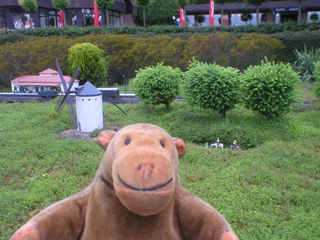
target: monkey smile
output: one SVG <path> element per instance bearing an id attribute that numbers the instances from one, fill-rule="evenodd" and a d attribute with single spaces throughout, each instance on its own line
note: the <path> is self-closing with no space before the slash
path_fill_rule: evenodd
<path id="1" fill-rule="evenodd" d="M 119 180 L 122 184 L 130 189 L 137 191 L 143 191 L 141 192 L 150 191 L 154 191 L 158 189 L 162 188 L 166 186 L 172 182 L 173 178 L 169 179 L 166 183 L 153 187 L 149 188 L 137 188 L 130 185 L 125 182 L 121 178 L 119 174 L 117 174 Z"/>

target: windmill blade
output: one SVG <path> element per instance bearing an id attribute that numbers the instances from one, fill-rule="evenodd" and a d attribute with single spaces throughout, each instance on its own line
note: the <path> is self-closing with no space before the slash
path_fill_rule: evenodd
<path id="1" fill-rule="evenodd" d="M 127 116 L 127 113 L 116 104 L 109 99 L 110 98 L 105 97 L 105 99 L 115 106 L 123 113 Z"/>
<path id="2" fill-rule="evenodd" d="M 79 72 L 79 65 L 76 70 L 71 79 L 69 87 L 66 92 L 58 107 L 57 108 L 57 112 L 61 113 L 60 112 L 62 111 L 65 101 L 70 93 L 74 82 L 78 76 Z M 64 81 L 64 78 L 62 77 L 63 78 L 59 77 Z M 60 75 L 60 70 L 59 73 Z"/>
<path id="3" fill-rule="evenodd" d="M 80 69 L 78 65 L 76 69 L 76 70 L 73 75 L 70 81 L 68 91 L 66 92 L 70 92 L 74 82 L 78 76 L 79 75 L 79 71 Z"/>
<path id="4" fill-rule="evenodd" d="M 63 77 L 63 74 L 61 69 L 57 57 L 56 60 L 56 65 L 59 72 L 59 75 L 64 88 L 65 93 L 64 97 L 59 105 L 56 111 L 60 113 L 62 108 L 64 105 L 66 98 L 70 106 L 73 117 L 74 126 L 77 127 L 77 118 L 73 105 L 72 100 L 70 97 L 70 91 L 72 86 L 70 83 L 70 88 L 67 88 L 67 86 L 66 82 Z M 74 75 L 75 77 L 77 71 L 76 71 Z"/>

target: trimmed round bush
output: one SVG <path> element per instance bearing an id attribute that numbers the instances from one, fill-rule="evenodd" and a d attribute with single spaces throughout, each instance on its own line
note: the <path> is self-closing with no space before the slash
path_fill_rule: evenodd
<path id="1" fill-rule="evenodd" d="M 292 104 L 294 100 L 294 89 L 296 85 L 300 80 L 299 75 L 292 68 L 290 64 L 270 62 L 267 59 L 261 62 L 261 65 L 253 66 L 249 66 L 242 76 L 243 83 L 242 88 L 243 98 L 246 108 L 250 109 L 259 113 L 270 119 L 278 116 L 292 110 Z"/>
<path id="2" fill-rule="evenodd" d="M 205 109 L 212 109 L 218 112 L 222 115 L 222 118 L 225 118 L 226 112 L 234 108 L 238 100 L 239 71 L 237 69 L 229 67 L 223 67 L 215 63 L 213 64 L 204 63 L 196 61 L 192 61 L 188 69 L 184 74 L 185 82 L 186 80 L 185 89 L 185 98 L 191 105 L 195 105 Z"/>
<path id="3" fill-rule="evenodd" d="M 320 61 L 316 62 L 313 64 L 315 65 L 314 76 L 313 76 L 316 81 L 315 82 L 315 94 L 320 100 Z"/>
<path id="4" fill-rule="evenodd" d="M 157 66 L 147 67 L 143 69 L 139 69 L 132 83 L 134 88 L 134 92 L 138 98 L 142 100 L 147 104 L 155 105 L 162 104 L 169 108 L 171 102 L 177 97 L 179 90 L 179 86 L 181 83 L 181 71 L 177 68 L 173 69 L 172 67 L 168 66 L 163 66 L 163 63 L 158 63 Z"/>

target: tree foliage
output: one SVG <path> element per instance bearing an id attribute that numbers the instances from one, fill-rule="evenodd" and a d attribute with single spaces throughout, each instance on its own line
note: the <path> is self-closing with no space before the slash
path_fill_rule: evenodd
<path id="1" fill-rule="evenodd" d="M 108 9 L 114 4 L 114 0 L 95 0 L 95 1 L 100 9 L 102 10 L 102 26 L 105 26 L 105 22 L 106 22 L 108 27 L 110 26 L 109 21 L 109 13 Z"/>
<path id="2" fill-rule="evenodd" d="M 70 0 L 52 0 L 52 3 L 54 7 L 61 11 L 63 11 L 63 23 L 65 27 L 66 25 L 66 18 L 64 9 L 68 7 L 70 4 Z"/>
<path id="3" fill-rule="evenodd" d="M 186 82 L 185 89 L 185 96 L 187 100 L 191 105 L 195 105 L 205 109 L 212 109 L 218 111 L 222 116 L 222 118 L 225 118 L 226 112 L 229 110 L 233 109 L 238 101 L 238 91 L 239 77 L 238 70 L 234 68 L 228 67 L 223 67 L 215 63 L 211 64 L 199 62 L 193 60 L 190 65 L 188 71 L 183 74 L 184 78 Z"/>
<path id="4" fill-rule="evenodd" d="M 96 46 L 89 43 L 83 43 L 79 44 L 76 44 L 69 48 L 68 53 L 68 57 L 67 61 L 68 67 L 68 74 L 71 76 L 78 66 L 80 69 L 79 74 L 79 78 L 83 83 L 86 81 L 90 81 L 91 83 L 99 86 L 103 83 L 107 74 L 107 62 L 105 56 L 105 52 Z"/>
<path id="5" fill-rule="evenodd" d="M 52 0 L 52 2 L 53 6 L 59 10 L 63 10 L 69 6 L 70 4 L 70 0 Z"/>
<path id="6" fill-rule="evenodd" d="M 246 107 L 261 114 L 270 119 L 274 118 L 291 110 L 291 105 L 294 100 L 294 90 L 297 82 L 299 82 L 299 75 L 292 69 L 291 65 L 282 63 L 278 64 L 271 62 L 267 60 L 261 62 L 261 65 L 253 66 L 249 66 L 242 76 L 243 83 L 242 87 L 243 99 Z"/>
<path id="7" fill-rule="evenodd" d="M 189 3 L 189 1 L 187 0 L 176 0 L 176 1 L 180 8 L 185 9 L 186 5 L 190 4 Z"/>
<path id="8" fill-rule="evenodd" d="M 176 0 L 154 0 L 150 2 L 150 3 L 146 8 L 146 23 L 148 26 L 155 25 L 173 25 L 174 23 L 172 16 L 178 16 L 177 11 L 179 7 L 175 1 Z M 137 24 L 142 25 L 143 23 L 143 13 L 144 12 L 139 9 L 138 15 L 135 16 L 135 21 Z"/>
<path id="9" fill-rule="evenodd" d="M 256 23 L 258 26 L 259 22 L 259 6 L 260 6 L 264 3 L 268 1 L 269 0 L 245 0 L 246 3 L 250 5 L 252 5 L 256 7 Z"/>
<path id="10" fill-rule="evenodd" d="M 135 1 L 137 5 L 142 6 L 143 10 L 143 26 L 146 27 L 146 8 L 150 3 L 150 1 L 148 0 L 137 0 Z"/>
<path id="11" fill-rule="evenodd" d="M 100 9 L 105 11 L 106 10 L 110 8 L 114 3 L 114 0 L 95 0 L 95 1 Z"/>
<path id="12" fill-rule="evenodd" d="M 320 61 L 314 63 L 315 66 L 314 77 L 316 81 L 315 82 L 315 94 L 320 100 Z"/>
<path id="13" fill-rule="evenodd" d="M 34 13 L 38 11 L 38 6 L 36 0 L 23 0 L 21 4 L 23 9 L 27 12 L 30 13 Z"/>
<path id="14" fill-rule="evenodd" d="M 140 6 L 148 6 L 150 2 L 150 0 L 136 0 L 135 3 Z"/>
<path id="15" fill-rule="evenodd" d="M 169 108 L 171 102 L 176 98 L 179 91 L 179 86 L 181 82 L 181 71 L 177 68 L 173 69 L 172 67 L 168 66 L 163 66 L 163 62 L 154 67 L 147 67 L 144 69 L 139 69 L 136 76 L 133 81 L 134 92 L 138 98 L 143 100 L 146 104 L 150 104 L 154 105 L 163 104 L 168 108 Z"/>

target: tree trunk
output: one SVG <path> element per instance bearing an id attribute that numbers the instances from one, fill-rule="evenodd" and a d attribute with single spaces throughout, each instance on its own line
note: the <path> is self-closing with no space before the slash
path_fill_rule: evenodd
<path id="1" fill-rule="evenodd" d="M 256 23 L 258 26 L 259 22 L 259 6 L 256 6 Z"/>
<path id="2" fill-rule="evenodd" d="M 298 1 L 298 17 L 297 22 L 300 22 L 301 20 L 301 2 L 303 1 L 299 0 Z"/>
<path id="3" fill-rule="evenodd" d="M 143 23 L 144 29 L 146 26 L 146 8 L 147 7 L 143 6 Z"/>
<path id="4" fill-rule="evenodd" d="M 101 11 L 102 16 L 101 19 L 101 26 L 104 27 L 106 26 L 106 11 Z"/>
<path id="5" fill-rule="evenodd" d="M 67 26 L 66 22 L 66 18 L 65 11 L 64 9 L 62 10 L 63 14 L 63 27 L 66 27 Z"/>
<path id="6" fill-rule="evenodd" d="M 184 27 L 188 27 L 188 23 L 186 15 L 186 11 L 185 7 L 183 11 L 184 19 Z"/>
<path id="7" fill-rule="evenodd" d="M 29 19 L 30 25 L 30 29 L 33 29 L 33 15 L 31 12 L 29 15 L 30 21 Z"/>
<path id="8" fill-rule="evenodd" d="M 224 111 L 223 113 L 222 111 L 221 118 L 224 119 L 226 118 L 226 111 Z"/>
<path id="9" fill-rule="evenodd" d="M 220 17 L 221 21 L 221 26 L 225 25 L 224 24 L 223 19 L 224 10 L 224 6 L 222 3 L 221 8 L 221 19 Z"/>
<path id="10" fill-rule="evenodd" d="M 106 9 L 106 17 L 107 27 L 110 27 L 109 15 L 109 11 L 110 10 Z"/>

